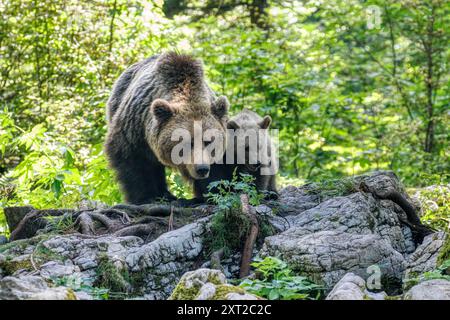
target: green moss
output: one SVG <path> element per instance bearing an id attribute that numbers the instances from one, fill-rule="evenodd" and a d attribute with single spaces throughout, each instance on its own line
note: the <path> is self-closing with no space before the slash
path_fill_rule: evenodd
<path id="1" fill-rule="evenodd" d="M 224 249 L 224 255 L 227 256 L 232 252 L 236 250 L 240 250 L 244 242 L 243 238 L 247 235 L 250 225 L 249 218 L 241 212 L 240 208 L 234 208 L 230 209 L 225 209 L 216 213 L 212 218 L 209 232 L 205 235 L 204 242 L 208 255 L 217 250 Z"/>
<path id="2" fill-rule="evenodd" d="M 169 300 L 194 300 L 197 296 L 199 292 L 200 288 L 200 285 L 195 285 L 189 288 L 187 288 L 183 282 L 179 282 L 169 298 Z"/>
<path id="3" fill-rule="evenodd" d="M 32 238 L 26 239 L 17 240 L 7 243 L 3 245 L 0 245 L 0 253 L 4 253 L 8 251 L 16 249 L 21 250 L 23 250 L 30 246 L 36 245 L 48 239 L 53 235 L 51 234 L 42 234 L 36 236 Z"/>
<path id="4" fill-rule="evenodd" d="M 213 297 L 212 296 L 212 300 L 225 300 L 227 294 L 232 293 L 245 294 L 246 292 L 242 288 L 235 286 L 225 284 L 221 284 L 216 286 L 216 291 Z"/>
<path id="5" fill-rule="evenodd" d="M 49 261 L 64 261 L 67 259 L 62 256 L 45 247 L 40 244 L 38 244 L 35 249 L 33 253 L 34 258 L 39 264 L 43 264 Z"/>
<path id="6" fill-rule="evenodd" d="M 437 260 L 437 265 L 438 267 L 443 264 L 443 262 L 450 259 L 450 235 L 448 234 L 446 234 L 446 235 L 443 246 L 441 248 L 438 255 Z"/>
<path id="7" fill-rule="evenodd" d="M 220 273 L 218 272 L 211 272 L 208 277 L 208 282 L 209 282 L 215 285 L 219 285 L 223 284 L 222 279 L 220 277 Z"/>
<path id="8" fill-rule="evenodd" d="M 66 300 L 78 300 L 77 297 L 72 289 L 68 289 L 66 297 L 65 301 Z"/>
<path id="9" fill-rule="evenodd" d="M 350 177 L 348 178 L 325 180 L 317 183 L 313 183 L 309 185 L 308 192 L 310 193 L 319 195 L 322 200 L 327 198 L 341 196 L 345 196 L 353 193 L 358 191 L 358 183 L 354 178 Z"/>
<path id="10" fill-rule="evenodd" d="M 191 288 L 187 288 L 184 284 L 180 282 L 174 290 L 171 295 L 169 299 L 172 300 L 194 300 L 198 296 L 201 286 L 202 285 L 195 285 Z M 234 293 L 245 294 L 246 291 L 239 287 L 231 285 L 219 283 L 216 281 L 209 281 L 209 278 L 208 281 L 216 285 L 216 290 L 214 295 L 210 300 L 222 300 L 226 299 L 226 295 L 230 293 Z"/>
<path id="11" fill-rule="evenodd" d="M 129 276 L 128 270 L 125 268 L 119 269 L 111 262 L 106 254 L 103 254 L 99 256 L 97 269 L 96 272 L 97 277 L 94 283 L 95 287 L 105 288 L 117 293 L 129 293 L 131 290 L 131 286 L 127 280 Z"/>
<path id="12" fill-rule="evenodd" d="M 32 263 L 31 263 L 30 259 L 14 260 L 9 257 L 6 260 L 0 263 L 0 268 L 4 271 L 4 275 L 8 276 L 14 274 L 16 271 L 21 270 L 26 270 L 28 271 L 33 269 Z"/>

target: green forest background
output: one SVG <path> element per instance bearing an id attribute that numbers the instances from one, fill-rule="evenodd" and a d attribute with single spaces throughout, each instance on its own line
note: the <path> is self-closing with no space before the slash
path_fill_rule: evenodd
<path id="1" fill-rule="evenodd" d="M 106 130 L 105 105 L 114 81 L 126 67 L 146 57 L 169 49 L 190 53 L 203 60 L 208 80 L 213 89 L 229 98 L 232 113 L 245 107 L 273 117 L 273 128 L 279 129 L 280 151 L 280 185 L 338 178 L 377 169 L 393 169 L 409 188 L 449 183 L 449 110 L 450 2 L 443 0 L 384 0 L 364 1 L 311 0 L 297 1 L 243 0 L 201 1 L 77 0 L 0 0 L 0 207 L 12 205 L 31 205 L 39 208 L 76 206 L 83 200 L 95 200 L 110 204 L 121 202 L 121 196 L 112 171 L 108 167 L 101 148 Z M 168 172 L 172 191 L 180 197 L 190 193 L 176 173 Z M 0 209 L 0 232 L 6 232 L 4 218 Z M 439 195 L 439 201 L 448 203 L 448 193 Z M 450 216 L 447 206 L 440 217 Z"/>

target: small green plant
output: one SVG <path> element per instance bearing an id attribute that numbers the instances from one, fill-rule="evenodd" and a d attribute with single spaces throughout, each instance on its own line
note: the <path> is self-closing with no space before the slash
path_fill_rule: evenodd
<path id="1" fill-rule="evenodd" d="M 262 260 L 257 258 L 251 265 L 256 269 L 256 275 L 259 279 L 246 279 L 241 282 L 239 286 L 252 293 L 270 300 L 293 300 L 314 299 L 318 299 L 320 295 L 321 287 L 302 276 L 294 275 L 292 270 L 288 267 L 286 263 L 279 259 L 274 257 L 267 257 Z"/>
<path id="2" fill-rule="evenodd" d="M 237 207 L 239 208 L 241 204 L 240 195 L 243 194 L 247 194 L 249 198 L 249 204 L 254 206 L 259 205 L 264 197 L 264 195 L 258 191 L 254 182 L 254 177 L 248 174 L 242 174 L 244 173 L 237 174 L 235 170 L 231 181 L 223 180 L 211 182 L 208 187 L 209 192 L 206 196 L 208 201 L 218 206 L 219 210 L 231 209 Z M 215 193 L 211 191 L 215 189 Z"/>
<path id="3" fill-rule="evenodd" d="M 111 298 L 110 294 L 110 290 L 106 288 L 100 288 L 93 286 L 89 283 L 79 277 L 75 275 L 66 276 L 57 278 L 52 278 L 51 280 L 55 286 L 63 286 L 71 289 L 76 292 L 84 292 L 92 296 L 96 300 L 107 300 Z"/>
<path id="4" fill-rule="evenodd" d="M 447 259 L 438 267 L 434 270 L 426 272 L 417 276 L 413 278 L 408 279 L 406 283 L 407 287 L 410 287 L 423 281 L 437 279 L 442 279 L 450 281 L 450 259 Z"/>
<path id="5" fill-rule="evenodd" d="M 70 214 L 66 214 L 61 217 L 49 216 L 44 217 L 48 222 L 48 229 L 54 232 L 61 233 L 61 234 L 68 233 L 74 230 L 75 222 L 74 217 Z"/>
<path id="6" fill-rule="evenodd" d="M 217 250 L 224 249 L 224 256 L 228 256 L 232 251 L 241 249 L 250 226 L 250 222 L 248 217 L 242 213 L 240 196 L 247 193 L 249 200 L 249 204 L 254 206 L 259 205 L 264 197 L 264 194 L 259 193 L 253 181 L 254 179 L 251 175 L 243 174 L 238 175 L 235 173 L 231 181 L 227 181 L 223 180 L 210 183 L 209 188 L 210 192 L 206 195 L 209 202 L 215 204 L 219 210 L 213 217 L 211 223 L 210 231 L 204 240 L 209 254 Z M 265 220 L 263 216 L 259 216 L 260 230 L 267 235 L 271 230 L 270 226 Z"/>

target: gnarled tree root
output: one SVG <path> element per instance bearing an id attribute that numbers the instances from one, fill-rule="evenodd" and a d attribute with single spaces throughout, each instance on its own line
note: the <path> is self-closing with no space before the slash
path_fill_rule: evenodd
<path id="1" fill-rule="evenodd" d="M 161 204 L 129 205 L 127 204 L 120 204 L 107 209 L 73 210 L 36 210 L 31 207 L 19 207 L 4 209 L 13 217 L 15 212 L 24 217 L 18 222 L 14 222 L 17 226 L 12 231 L 10 241 L 33 237 L 40 229 L 53 230 L 53 225 L 49 223 L 47 216 L 59 217 L 54 221 L 62 220 L 68 217 L 74 220 L 74 229 L 83 235 L 92 236 L 104 234 L 114 234 L 118 236 L 137 236 L 147 240 L 150 237 L 155 237 L 168 230 L 173 230 L 175 223 L 175 217 L 180 216 L 196 216 L 208 214 L 209 208 L 195 208 L 175 207 L 171 205 Z"/>

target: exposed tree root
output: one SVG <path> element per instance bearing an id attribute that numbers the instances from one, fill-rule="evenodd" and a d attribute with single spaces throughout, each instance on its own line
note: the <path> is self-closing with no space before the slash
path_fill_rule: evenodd
<path id="1" fill-rule="evenodd" d="M 408 200 L 398 191 L 390 188 L 386 189 L 378 190 L 371 188 L 366 184 L 363 181 L 360 185 L 360 189 L 366 192 L 370 193 L 374 196 L 379 199 L 386 200 L 390 200 L 399 206 L 405 213 L 407 217 L 407 220 L 399 218 L 401 219 L 399 220 L 410 228 L 413 234 L 414 239 L 416 243 L 422 243 L 424 237 L 434 232 L 431 228 L 423 224 L 422 223 L 418 214 L 416 210 Z"/>
<path id="2" fill-rule="evenodd" d="M 137 236 L 143 238 L 144 240 L 155 237 L 168 230 L 172 230 L 179 224 L 175 218 L 178 217 L 193 217 L 208 214 L 208 208 L 182 208 L 164 204 L 155 204 L 135 205 L 121 204 L 105 209 L 94 209 L 78 211 L 74 210 L 36 210 L 31 207 L 15 207 L 8 210 L 13 225 L 15 213 L 23 217 L 12 232 L 10 239 L 13 240 L 29 238 L 35 235 L 38 230 L 43 229 L 55 231 L 55 226 L 65 219 L 74 220 L 73 227 L 73 231 L 77 231 L 84 235 L 91 236 L 106 234 L 113 234 L 119 236 Z M 47 216 L 60 217 L 53 220 L 55 223 L 49 224 Z"/>
<path id="3" fill-rule="evenodd" d="M 251 223 L 250 229 L 247 237 L 245 243 L 243 250 L 240 271 L 240 278 L 243 278 L 249 275 L 250 271 L 250 265 L 252 257 L 253 250 L 259 231 L 259 224 L 256 213 L 254 208 L 249 205 L 248 195 L 244 194 L 241 196 L 242 212 L 247 215 Z"/>
<path id="4" fill-rule="evenodd" d="M 10 241 L 22 239 L 29 238 L 35 235 L 38 230 L 43 229 L 48 225 L 48 220 L 44 218 L 50 216 L 54 217 L 61 216 L 68 212 L 75 212 L 72 210 L 32 210 L 26 214 L 16 227 L 11 233 L 10 237 Z"/>

